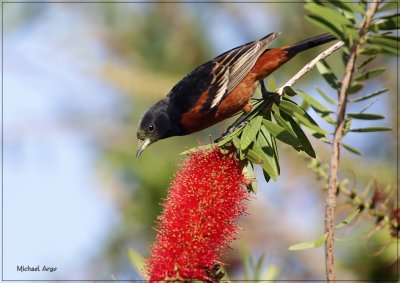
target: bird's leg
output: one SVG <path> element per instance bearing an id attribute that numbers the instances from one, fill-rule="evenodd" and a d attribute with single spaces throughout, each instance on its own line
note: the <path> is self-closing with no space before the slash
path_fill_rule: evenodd
<path id="1" fill-rule="evenodd" d="M 279 94 L 275 92 L 268 91 L 265 86 L 265 84 L 263 80 L 260 80 L 260 86 L 262 97 L 265 100 L 272 98 L 274 98 L 276 99 Z"/>
<path id="2" fill-rule="evenodd" d="M 246 105 L 244 109 L 243 108 L 244 113 L 229 127 L 225 133 L 223 133 L 221 137 L 215 140 L 215 142 L 218 142 L 231 133 L 236 129 L 245 125 L 249 122 L 250 117 L 252 117 L 254 113 L 258 113 L 263 110 L 272 106 L 273 103 L 276 102 L 280 101 L 281 97 L 278 93 L 268 91 L 265 86 L 265 85 L 262 79 L 260 82 L 261 86 L 261 91 L 263 99 L 261 104 L 259 105 L 252 111 L 251 112 L 252 108 L 248 107 L 250 105 Z"/>

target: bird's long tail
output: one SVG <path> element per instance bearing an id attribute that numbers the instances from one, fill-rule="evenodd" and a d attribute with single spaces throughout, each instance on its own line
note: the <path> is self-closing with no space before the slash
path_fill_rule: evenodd
<path id="1" fill-rule="evenodd" d="M 296 43 L 290 46 L 285 49 L 289 52 L 289 56 L 291 55 L 293 56 L 298 53 L 305 50 L 321 45 L 327 43 L 336 39 L 336 37 L 331 34 L 327 33 L 325 34 L 319 35 Z"/>
<path id="2" fill-rule="evenodd" d="M 256 79 L 259 80 L 263 79 L 281 66 L 292 58 L 298 53 L 305 50 L 327 43 L 336 39 L 336 37 L 330 34 L 323 34 L 299 42 L 292 45 L 279 48 L 275 48 L 269 49 L 260 56 L 252 70 L 252 72 L 256 75 Z"/>

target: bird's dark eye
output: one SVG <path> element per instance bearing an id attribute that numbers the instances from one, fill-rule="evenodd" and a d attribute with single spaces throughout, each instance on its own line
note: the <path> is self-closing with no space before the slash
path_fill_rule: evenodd
<path id="1" fill-rule="evenodd" d="M 155 128 L 156 127 L 152 124 L 151 123 L 148 127 L 149 132 L 153 132 Z"/>

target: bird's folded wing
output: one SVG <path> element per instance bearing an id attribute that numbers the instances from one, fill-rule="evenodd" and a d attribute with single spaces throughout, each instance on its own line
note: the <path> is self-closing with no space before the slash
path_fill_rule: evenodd
<path id="1" fill-rule="evenodd" d="M 255 64 L 260 56 L 261 56 L 272 42 L 280 33 L 272 33 L 259 40 L 251 42 L 228 51 L 220 55 L 213 60 L 215 65 L 212 71 L 213 78 L 209 90 L 210 90 L 208 100 L 210 109 L 217 107 L 226 96 L 229 93 L 240 83 L 249 72 Z"/>

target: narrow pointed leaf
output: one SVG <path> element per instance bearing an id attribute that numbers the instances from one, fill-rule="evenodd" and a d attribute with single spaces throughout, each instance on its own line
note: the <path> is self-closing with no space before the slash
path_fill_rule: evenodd
<path id="1" fill-rule="evenodd" d="M 294 147 L 295 148 L 299 146 L 299 143 L 296 136 L 291 134 L 291 133 L 284 128 L 279 125 L 272 122 L 264 119 L 263 124 L 267 131 L 272 135 L 281 141 L 285 143 Z"/>
<path id="2" fill-rule="evenodd" d="M 320 89 L 321 88 L 316 87 L 317 92 L 321 95 L 321 97 L 325 99 L 325 101 L 326 101 L 331 104 L 333 105 L 337 105 L 337 102 L 333 99 L 331 98 Z"/>
<path id="3" fill-rule="evenodd" d="M 355 148 L 343 143 L 341 145 L 347 150 L 358 155 L 362 155 L 362 152 L 356 149 Z"/>
<path id="4" fill-rule="evenodd" d="M 258 116 L 252 119 L 251 119 L 248 125 L 247 124 L 242 132 L 240 150 L 244 150 L 249 147 L 249 146 L 255 139 L 260 129 L 262 120 L 263 120 L 262 116 Z"/>
<path id="5" fill-rule="evenodd" d="M 304 5 L 304 8 L 308 10 L 316 15 L 323 15 L 324 19 L 328 22 L 334 26 L 340 31 L 342 30 L 344 26 L 350 26 L 351 24 L 352 23 L 341 14 L 334 10 L 328 7 L 313 3 L 308 3 Z"/>
<path id="6" fill-rule="evenodd" d="M 330 0 L 329 2 L 333 3 L 334 5 L 346 10 L 350 12 L 357 12 L 361 14 L 365 14 L 365 10 L 359 3 L 346 1 L 338 0 L 333 0 L 335 1 Z"/>
<path id="7" fill-rule="evenodd" d="M 275 174 L 279 177 L 280 170 L 279 166 L 278 155 L 275 138 L 267 131 L 266 130 L 264 126 L 262 126 L 261 129 L 261 135 L 259 136 L 260 140 L 258 141 L 260 146 L 268 157 L 270 158 L 270 162 L 274 169 Z"/>
<path id="8" fill-rule="evenodd" d="M 371 132 L 388 131 L 392 131 L 392 128 L 388 127 L 368 127 L 366 128 L 361 128 L 351 129 L 350 132 Z"/>
<path id="9" fill-rule="evenodd" d="M 326 131 L 319 127 L 317 123 L 309 116 L 307 112 L 305 112 L 302 108 L 292 101 L 286 100 L 282 100 L 279 104 L 279 108 L 283 111 L 292 116 L 298 119 L 300 123 L 316 132 L 326 135 L 327 133 Z"/>
<path id="10" fill-rule="evenodd" d="M 234 137 L 232 141 L 234 146 L 238 149 L 240 149 L 240 139 L 238 137 Z"/>
<path id="11" fill-rule="evenodd" d="M 262 168 L 267 174 L 268 176 L 274 180 L 278 179 L 277 178 L 277 173 L 275 170 L 273 165 L 271 163 L 275 161 L 270 158 L 270 157 L 266 155 L 262 149 L 257 145 L 254 145 L 253 148 L 256 153 L 260 156 L 262 156 L 262 163 L 259 164 Z"/>
<path id="12" fill-rule="evenodd" d="M 360 209 L 355 210 L 353 213 L 352 213 L 345 219 L 335 227 L 337 229 L 341 228 L 347 225 L 357 216 L 360 211 Z"/>
<path id="13" fill-rule="evenodd" d="M 379 7 L 378 12 L 388 11 L 389 10 L 396 10 L 398 6 L 396 5 L 398 5 L 396 1 L 390 1 L 392 2 L 384 3 Z"/>
<path id="14" fill-rule="evenodd" d="M 248 149 L 246 152 L 246 158 L 251 162 L 257 164 L 262 164 L 264 162 L 263 157 L 263 156 L 254 150 L 252 149 Z"/>
<path id="15" fill-rule="evenodd" d="M 321 61 L 317 63 L 316 66 L 319 72 L 324 78 L 332 88 L 337 89 L 339 85 L 338 84 L 338 80 L 336 76 L 331 69 L 328 64 L 324 61 Z"/>
<path id="16" fill-rule="evenodd" d="M 283 90 L 283 92 L 289 96 L 296 96 L 297 94 L 294 90 L 294 89 L 288 86 L 285 86 Z"/>
<path id="17" fill-rule="evenodd" d="M 377 76 L 381 74 L 385 71 L 385 68 L 383 67 L 378 67 L 376 68 L 370 69 L 367 71 L 361 74 L 355 78 L 355 80 L 360 81 L 370 79 Z"/>
<path id="18" fill-rule="evenodd" d="M 375 36 L 370 36 L 367 38 L 367 42 L 374 45 L 378 45 L 382 50 L 383 52 L 394 55 L 398 55 L 398 51 L 397 47 L 399 40 L 397 37 L 391 36 L 386 36 L 379 35 Z"/>
<path id="19" fill-rule="evenodd" d="M 361 101 L 366 100 L 379 95 L 388 91 L 388 89 L 386 88 L 381 90 L 380 90 L 371 94 L 358 98 L 350 100 L 350 102 L 357 102 Z"/>
<path id="20" fill-rule="evenodd" d="M 361 113 L 348 113 L 347 115 L 355 119 L 368 120 L 376 120 L 383 119 L 386 118 L 382 115 L 375 114 Z"/>
<path id="21" fill-rule="evenodd" d="M 374 25 L 376 25 L 379 30 L 395 30 L 400 28 L 399 22 L 400 24 L 399 14 L 393 14 L 395 15 L 391 15 L 380 18 Z"/>
<path id="22" fill-rule="evenodd" d="M 285 116 L 285 115 L 287 116 L 284 112 L 283 115 L 277 105 L 274 104 L 272 107 L 273 112 L 272 113 L 274 118 L 276 122 L 293 136 L 297 138 L 297 136 L 295 132 L 293 130 L 288 120 L 284 118 L 283 119 L 282 115 Z"/>
<path id="23" fill-rule="evenodd" d="M 323 17 L 318 15 L 308 15 L 304 17 L 313 24 L 333 34 L 339 38 L 343 40 L 344 38 L 344 36 L 340 29 L 339 29 L 334 25 Z"/>
<path id="24" fill-rule="evenodd" d="M 347 93 L 349 94 L 353 94 L 359 92 L 363 87 L 363 85 L 361 83 L 355 82 L 354 83 L 353 82 L 349 88 L 348 87 Z"/>
<path id="25" fill-rule="evenodd" d="M 366 46 L 360 50 L 360 54 L 365 55 L 376 55 L 382 52 L 382 48 L 381 48 L 377 46 L 370 45 Z"/>
<path id="26" fill-rule="evenodd" d="M 325 243 L 327 238 L 327 234 L 324 235 L 315 241 L 311 242 L 305 242 L 296 244 L 289 247 L 289 250 L 294 251 L 307 249 L 320 247 L 321 246 Z"/>
<path id="27" fill-rule="evenodd" d="M 277 180 L 276 179 L 279 174 L 276 166 L 276 161 L 274 155 L 274 150 L 270 142 L 265 138 L 263 134 L 258 135 L 257 143 L 252 148 L 263 158 L 263 162 L 261 166 L 268 174 L 273 180 Z"/>
<path id="28" fill-rule="evenodd" d="M 314 150 L 312 146 L 307 137 L 301 128 L 297 123 L 291 116 L 287 115 L 287 117 L 284 117 L 285 119 L 289 121 L 292 128 L 299 140 L 302 146 L 301 149 L 302 150 L 310 156 L 314 158 L 316 157 L 315 151 Z"/>
<path id="29" fill-rule="evenodd" d="M 135 250 L 131 248 L 128 248 L 127 253 L 131 264 L 139 274 L 144 275 L 145 262 L 144 258 L 140 253 Z"/>
<path id="30" fill-rule="evenodd" d="M 326 114 L 333 113 L 333 111 L 328 108 L 315 99 L 309 95 L 303 92 L 299 92 L 299 94 L 303 99 L 309 103 L 312 108 L 319 110 L 319 112 L 324 113 L 328 113 Z"/>
<path id="31" fill-rule="evenodd" d="M 371 62 L 376 58 L 376 54 L 380 53 L 380 49 L 378 48 L 379 49 L 377 53 L 373 54 L 364 54 L 367 55 L 372 55 L 370 56 L 358 66 L 357 65 L 357 69 L 362 69 L 360 68 L 364 67 Z M 361 49 L 360 53 L 364 50 L 362 49 Z"/>

